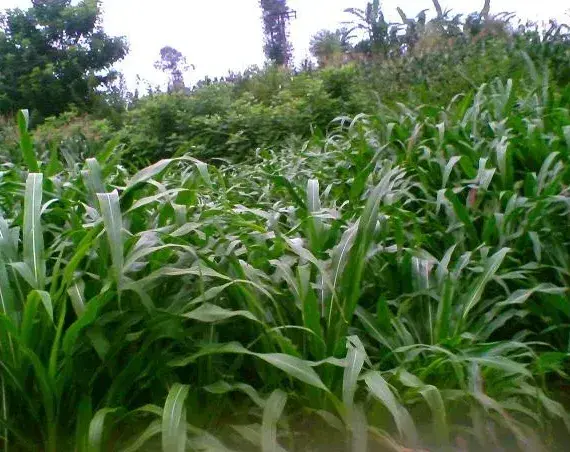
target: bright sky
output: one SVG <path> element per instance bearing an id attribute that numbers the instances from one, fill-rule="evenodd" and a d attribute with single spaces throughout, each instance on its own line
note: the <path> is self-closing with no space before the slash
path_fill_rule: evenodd
<path id="1" fill-rule="evenodd" d="M 164 83 L 164 77 L 152 67 L 158 57 L 160 48 L 169 45 L 181 51 L 197 69 L 187 77 L 187 81 L 195 81 L 207 75 L 218 76 L 227 74 L 228 70 L 240 71 L 254 64 L 263 64 L 261 14 L 258 0 L 102 0 L 104 12 L 104 27 L 109 34 L 126 36 L 130 44 L 130 55 L 118 66 L 126 75 L 129 86 L 133 87 L 137 74 L 153 83 Z M 334 29 L 341 22 L 351 17 L 342 11 L 350 7 L 364 8 L 368 0 L 288 0 L 289 7 L 297 11 L 299 17 L 291 24 L 291 34 L 296 60 L 300 61 L 309 55 L 309 38 L 322 28 Z M 562 22 L 570 22 L 568 3 L 564 0 L 491 0 L 492 12 L 515 11 L 519 17 L 540 20 L 555 18 Z M 424 9 L 434 10 L 431 0 L 383 0 L 383 9 L 388 18 L 394 21 L 398 19 L 396 7 L 400 6 L 409 17 Z M 483 0 L 440 0 L 441 5 L 460 14 L 482 9 Z M 31 0 L 0 0 L 0 9 L 31 6 Z"/>

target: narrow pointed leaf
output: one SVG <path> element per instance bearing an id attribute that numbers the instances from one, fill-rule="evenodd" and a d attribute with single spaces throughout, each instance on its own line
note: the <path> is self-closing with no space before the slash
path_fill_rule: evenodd
<path id="1" fill-rule="evenodd" d="M 209 323 L 217 322 L 233 318 L 237 316 L 246 318 L 253 321 L 260 322 L 251 312 L 242 310 L 238 311 L 231 311 L 209 303 L 205 303 L 197 309 L 183 315 L 184 317 L 195 320 L 200 322 Z"/>
<path id="2" fill-rule="evenodd" d="M 263 414 L 261 433 L 261 446 L 262 452 L 278 452 L 280 448 L 277 441 L 277 424 L 283 412 L 287 399 L 287 395 L 281 390 L 277 389 L 272 393 L 267 401 Z"/>
<path id="3" fill-rule="evenodd" d="M 417 435 L 415 428 L 407 410 L 399 404 L 388 384 L 379 372 L 372 371 L 365 374 L 364 379 L 372 395 L 378 399 L 388 410 L 392 416 L 399 432 L 411 442 L 415 442 Z"/>
<path id="4" fill-rule="evenodd" d="M 483 273 L 477 280 L 473 286 L 472 286 L 467 294 L 463 314 L 463 319 L 465 319 L 473 308 L 480 300 L 485 288 L 488 283 L 496 273 L 501 265 L 505 257 L 510 250 L 507 248 L 503 248 L 489 258 Z"/>
<path id="5" fill-rule="evenodd" d="M 104 408 L 97 411 L 90 423 L 88 437 L 88 452 L 103 452 L 109 449 L 105 444 L 105 438 L 107 433 L 106 429 L 106 421 L 109 416 L 118 412 L 120 408 Z"/>
<path id="6" fill-rule="evenodd" d="M 125 192 L 126 191 L 130 190 L 138 184 L 145 182 L 164 171 L 173 161 L 172 159 L 164 159 L 157 162 L 152 165 L 141 170 L 132 177 L 125 188 Z"/>
<path id="7" fill-rule="evenodd" d="M 127 446 L 119 450 L 119 452 L 136 452 L 142 449 L 149 440 L 154 437 L 160 434 L 162 430 L 162 425 L 160 420 L 157 420 L 150 423 L 148 427 L 140 434 L 137 434 L 135 439 Z"/>
<path id="8" fill-rule="evenodd" d="M 30 172 L 38 173 L 40 170 L 33 146 L 32 138 L 29 130 L 29 114 L 28 110 L 19 110 L 17 117 L 18 126 L 20 137 L 20 146 L 24 162 Z"/>
<path id="9" fill-rule="evenodd" d="M 352 408 L 354 400 L 354 395 L 356 391 L 359 376 L 365 361 L 365 353 L 363 345 L 357 337 L 354 337 L 352 341 L 350 337 L 347 341 L 347 348 L 346 367 L 344 368 L 343 383 L 343 402 L 348 408 Z"/>
<path id="10" fill-rule="evenodd" d="M 102 215 L 105 227 L 105 229 L 111 253 L 115 282 L 120 286 L 124 263 L 124 255 L 122 230 L 123 226 L 118 194 L 116 190 L 110 193 L 98 193 L 97 196 L 99 200 Z"/>
<path id="11" fill-rule="evenodd" d="M 186 410 L 185 403 L 189 390 L 189 386 L 175 383 L 170 390 L 164 407 L 162 421 L 162 448 L 163 452 L 184 452 L 186 449 Z"/>
<path id="12" fill-rule="evenodd" d="M 23 249 L 24 261 L 30 270 L 33 276 L 35 289 L 43 289 L 45 284 L 45 277 L 46 269 L 44 257 L 44 246 L 42 226 L 40 220 L 42 206 L 43 180 L 43 175 L 38 173 L 30 173 L 27 178 L 26 185 L 24 208 L 23 237 Z"/>

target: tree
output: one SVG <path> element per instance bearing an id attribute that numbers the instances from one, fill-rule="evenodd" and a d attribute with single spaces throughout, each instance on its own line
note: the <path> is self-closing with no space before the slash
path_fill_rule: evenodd
<path id="1" fill-rule="evenodd" d="M 264 51 L 268 60 L 272 61 L 278 65 L 288 65 L 291 59 L 292 53 L 292 47 L 289 41 L 287 27 L 291 12 L 287 6 L 286 0 L 260 0 L 260 4 L 263 12 L 263 19 L 265 40 Z"/>
<path id="2" fill-rule="evenodd" d="M 447 9 L 443 10 L 438 0 L 432 0 L 436 13 L 436 17 L 429 22 L 426 31 L 429 32 L 434 32 L 441 37 L 451 38 L 455 38 L 462 35 L 461 24 L 461 14 L 457 14 L 451 18 L 451 10 Z"/>
<path id="3" fill-rule="evenodd" d="M 312 39 L 310 45 L 310 51 L 317 59 L 320 65 L 324 65 L 328 62 L 335 59 L 349 50 L 351 46 L 349 41 L 350 37 L 350 31 L 344 28 L 334 31 L 326 30 L 322 30 L 315 34 Z"/>
<path id="4" fill-rule="evenodd" d="M 415 18 L 408 18 L 402 9 L 398 7 L 397 10 L 402 20 L 402 24 L 405 28 L 405 33 L 401 39 L 404 48 L 406 52 L 415 50 L 414 48 L 424 34 L 426 29 L 426 9 L 422 10 Z"/>
<path id="5" fill-rule="evenodd" d="M 185 87 L 184 78 L 184 72 L 188 71 L 192 66 L 188 64 L 186 59 L 183 54 L 173 47 L 165 46 L 160 51 L 160 59 L 155 64 L 155 68 L 156 68 L 168 74 L 170 78 L 168 88 L 168 92 L 175 92 L 184 91 Z"/>
<path id="6" fill-rule="evenodd" d="M 469 15 L 468 16 L 465 22 L 464 31 L 472 36 L 476 35 L 480 33 L 487 27 L 492 27 L 501 28 L 500 22 L 503 22 L 503 26 L 508 20 L 508 13 L 504 13 L 507 20 L 505 21 L 497 20 L 493 17 L 490 16 L 490 0 L 485 0 L 483 8 L 479 13 L 474 12 Z M 501 16 L 500 14 L 497 18 Z"/>
<path id="7" fill-rule="evenodd" d="M 390 25 L 385 19 L 381 6 L 380 0 L 373 0 L 372 2 L 368 2 L 365 10 L 357 8 L 351 8 L 344 10 L 355 17 L 354 28 L 364 30 L 367 34 L 370 50 L 373 53 L 388 56 L 390 48 L 390 42 L 392 38 L 390 34 Z"/>
<path id="8" fill-rule="evenodd" d="M 112 70 L 112 65 L 126 56 L 128 49 L 125 38 L 108 36 L 101 27 L 101 8 L 99 0 L 81 0 L 74 6 L 70 0 L 32 0 L 32 7 L 26 10 L 17 9 L 7 10 L 0 18 L 0 114 L 8 114 L 22 108 L 32 109 L 33 118 L 39 119 L 61 113 L 74 106 L 80 110 L 89 110 L 99 103 L 101 89 L 110 86 L 117 76 L 117 72 Z"/>

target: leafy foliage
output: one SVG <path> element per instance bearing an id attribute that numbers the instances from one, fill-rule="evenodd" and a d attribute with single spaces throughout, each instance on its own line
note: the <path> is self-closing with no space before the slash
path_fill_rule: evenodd
<path id="1" fill-rule="evenodd" d="M 570 116 L 567 106 L 569 91 L 550 81 L 548 73 L 531 64 L 528 75 L 514 80 L 496 79 L 443 105 L 379 104 L 377 114 L 336 118 L 328 134 L 276 149 L 264 148 L 245 162 L 214 167 L 181 153 L 133 173 L 120 164 L 113 144 L 85 162 L 61 162 L 57 167 L 33 154 L 25 159 L 28 169 L 5 163 L 0 180 L 0 324 L 0 439 L 11 448 L 57 450 L 142 450 L 146 447 L 167 450 L 243 450 L 254 445 L 265 450 L 298 450 L 346 441 L 352 450 L 383 449 L 462 447 L 495 449 L 501 444 L 521 450 L 550 450 L 565 440 L 570 423 L 562 399 L 568 379 L 569 195 Z M 22 151 L 35 151 L 23 127 Z"/>
<path id="2" fill-rule="evenodd" d="M 168 74 L 170 78 L 169 83 L 169 92 L 174 91 L 183 91 L 185 87 L 184 82 L 184 73 L 190 68 L 183 54 L 177 50 L 167 45 L 160 50 L 160 59 L 155 64 L 155 68 L 156 68 Z"/>
<path id="3" fill-rule="evenodd" d="M 19 111 L 15 128 L 3 123 L 0 162 L 0 447 L 4 450 L 88 451 L 187 450 L 314 450 L 346 444 L 348 450 L 488 449 L 555 450 L 570 440 L 567 391 L 569 358 L 570 208 L 570 88 L 566 85 L 568 41 L 560 26 L 545 33 L 493 34 L 474 41 L 458 40 L 423 52 L 420 38 L 406 56 L 300 73 L 273 66 L 202 86 L 190 94 L 154 95 L 136 102 L 114 140 L 110 124 L 73 113 L 54 118 L 32 131 L 28 111 Z M 437 34 L 456 33 L 456 22 L 438 7 Z M 370 17 L 379 21 L 379 7 L 373 2 Z M 478 16 L 489 21 L 487 6 Z M 416 36 L 410 21 L 408 38 Z"/>
<path id="4" fill-rule="evenodd" d="M 267 59 L 279 66 L 285 66 L 289 64 L 292 56 L 292 47 L 290 43 L 287 27 L 289 18 L 288 15 L 289 9 L 287 5 L 287 0 L 260 0 L 260 5 L 262 10 L 265 41 L 264 49 Z"/>
<path id="5" fill-rule="evenodd" d="M 96 0 L 84 0 L 72 6 L 71 0 L 35 0 L 28 10 L 10 9 L 0 18 L 0 114 L 14 113 L 21 108 L 28 108 L 32 112 L 33 122 L 62 113 L 74 105 L 82 109 L 92 108 L 98 101 L 97 88 L 110 84 L 117 74 L 110 67 L 125 56 L 127 47 L 123 39 L 111 37 L 104 33 L 100 25 L 100 2 Z"/>
<path id="6" fill-rule="evenodd" d="M 132 161 L 144 164 L 190 151 L 195 157 L 208 161 L 216 157 L 238 162 L 253 154 L 257 148 L 280 146 L 293 135 L 306 140 L 314 133 L 325 134 L 331 121 L 339 116 L 354 116 L 361 113 L 376 114 L 379 103 L 394 107 L 400 102 L 446 105 L 459 93 L 473 92 L 480 84 L 498 77 L 519 77 L 527 71 L 528 62 L 522 51 L 536 64 L 551 66 L 552 83 L 564 85 L 566 78 L 567 54 L 570 48 L 565 37 L 554 38 L 528 32 L 509 38 L 491 35 L 474 43 L 458 41 L 448 47 L 410 54 L 399 58 L 328 67 L 315 71 L 298 72 L 272 66 L 261 69 L 253 69 L 218 82 L 201 85 L 190 93 L 156 94 L 140 100 L 127 114 L 120 134 Z M 417 43 L 417 49 L 428 44 Z"/>
<path id="7" fill-rule="evenodd" d="M 335 60 L 342 62 L 340 58 L 345 52 L 349 50 L 351 46 L 349 42 L 350 35 L 350 31 L 345 28 L 334 31 L 324 30 L 319 31 L 312 39 L 310 48 L 311 52 L 317 59 L 322 67 Z"/>

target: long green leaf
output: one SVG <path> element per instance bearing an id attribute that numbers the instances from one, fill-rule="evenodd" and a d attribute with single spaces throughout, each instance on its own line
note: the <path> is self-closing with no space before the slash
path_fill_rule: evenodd
<path id="1" fill-rule="evenodd" d="M 20 137 L 20 146 L 24 162 L 30 172 L 38 173 L 40 170 L 34 150 L 31 134 L 29 132 L 29 114 L 28 110 L 19 110 L 17 117 L 18 126 Z"/>
<path id="2" fill-rule="evenodd" d="M 170 390 L 165 403 L 162 420 L 162 448 L 163 452 L 184 452 L 186 449 L 186 441 L 187 437 L 186 430 L 186 410 L 185 403 L 189 390 L 189 386 L 175 383 Z"/>
<path id="3" fill-rule="evenodd" d="M 112 415 L 119 412 L 120 408 L 103 408 L 96 412 L 89 425 L 88 442 L 88 452 L 103 452 L 109 449 L 105 445 L 105 439 L 107 432 L 105 428 L 105 424 L 108 416 Z"/>
<path id="4" fill-rule="evenodd" d="M 7 271 L 1 255 L 0 256 L 0 312 L 15 321 L 17 320 L 17 314 L 16 303 L 13 291 L 9 280 Z"/>
<path id="5" fill-rule="evenodd" d="M 0 213 L 0 257 L 4 257 L 8 262 L 16 259 L 17 257 L 18 238 L 14 239 L 8 224 Z"/>
<path id="6" fill-rule="evenodd" d="M 257 353 L 252 355 L 263 360 L 287 373 L 289 375 L 308 384 L 327 391 L 328 390 L 321 380 L 318 375 L 305 361 L 293 356 L 279 353 L 265 354 Z"/>
<path id="7" fill-rule="evenodd" d="M 42 205 L 42 190 L 43 175 L 38 173 L 30 173 L 27 178 L 26 185 L 24 208 L 23 235 L 23 251 L 24 261 L 34 277 L 34 289 L 43 289 L 45 285 L 46 266 L 44 258 L 44 246 L 42 226 L 40 220 Z"/>
<path id="8" fill-rule="evenodd" d="M 82 173 L 86 185 L 89 191 L 92 200 L 95 201 L 97 193 L 105 193 L 105 187 L 103 181 L 102 170 L 100 165 L 98 161 L 94 158 L 86 159 L 86 165 L 88 169 Z"/>
<path id="9" fill-rule="evenodd" d="M 478 241 L 478 234 L 476 229 L 473 223 L 473 217 L 471 217 L 468 210 L 461 202 L 458 197 L 453 190 L 449 189 L 445 191 L 446 198 L 450 201 L 454 211 L 457 217 L 463 224 L 469 236 L 474 243 Z"/>
<path id="10" fill-rule="evenodd" d="M 470 289 L 466 295 L 462 319 L 465 320 L 469 313 L 480 300 L 485 288 L 488 283 L 496 273 L 501 265 L 505 257 L 510 250 L 509 248 L 503 248 L 489 258 L 486 264 L 485 270 Z"/>
<path id="11" fill-rule="evenodd" d="M 202 306 L 190 312 L 183 315 L 184 317 L 201 322 L 208 323 L 217 322 L 233 318 L 237 316 L 245 318 L 256 322 L 260 322 L 251 312 L 242 310 L 238 311 L 231 311 L 209 303 L 204 303 Z"/>
<path id="12" fill-rule="evenodd" d="M 369 450 L 368 441 L 368 424 L 364 407 L 362 404 L 358 404 L 351 410 L 350 419 L 351 441 L 351 452 L 366 452 Z"/>
<path id="13" fill-rule="evenodd" d="M 263 414 L 261 433 L 262 447 L 262 452 L 278 452 L 280 448 L 277 442 L 277 424 L 283 412 L 287 399 L 287 394 L 278 389 L 272 393 L 267 401 Z"/>
<path id="14" fill-rule="evenodd" d="M 116 190 L 110 193 L 97 193 L 100 205 L 106 233 L 111 253 L 113 270 L 116 284 L 120 287 L 121 285 L 124 263 L 123 234 L 122 230 L 123 226 L 121 211 L 120 207 L 119 196 Z"/>
<path id="15" fill-rule="evenodd" d="M 21 341 L 26 346 L 32 347 L 32 339 L 36 339 L 40 330 L 38 328 L 35 324 L 36 317 L 40 303 L 42 304 L 53 325 L 53 306 L 49 292 L 33 290 L 28 295 L 24 309 L 21 327 Z"/>
<path id="16" fill-rule="evenodd" d="M 308 212 L 311 217 L 309 219 L 309 235 L 311 242 L 311 249 L 314 251 L 320 251 L 320 244 L 323 239 L 323 227 L 322 220 L 317 216 L 321 209 L 319 182 L 315 179 L 310 179 L 307 184 L 307 204 Z"/>
<path id="17" fill-rule="evenodd" d="M 249 385 L 242 383 L 231 384 L 227 382 L 223 381 L 219 381 L 203 388 L 210 393 L 217 394 L 226 394 L 230 392 L 237 391 L 243 392 L 245 394 L 259 407 L 263 409 L 265 406 L 266 402 L 251 385 Z"/>
<path id="18" fill-rule="evenodd" d="M 195 362 L 198 358 L 214 354 L 245 354 L 254 356 L 265 361 L 283 371 L 292 377 L 315 387 L 328 391 L 318 375 L 311 366 L 310 363 L 294 356 L 280 353 L 258 353 L 252 352 L 243 347 L 240 343 L 233 342 L 225 344 L 213 344 L 206 347 L 202 347 L 201 351 L 189 357 L 185 358 L 176 359 L 170 362 L 170 365 L 174 367 L 183 367 Z"/>
<path id="19" fill-rule="evenodd" d="M 75 445 L 77 449 L 77 452 L 88 452 L 89 448 L 89 433 L 90 423 L 93 417 L 92 404 L 90 397 L 84 395 L 79 401 L 77 407 L 77 416 L 75 426 Z"/>
<path id="20" fill-rule="evenodd" d="M 357 387 L 358 379 L 364 363 L 366 356 L 364 348 L 360 340 L 357 336 L 353 336 L 347 339 L 347 348 L 346 367 L 344 368 L 343 383 L 343 402 L 349 409 L 353 407 L 354 397 Z"/>
<path id="21" fill-rule="evenodd" d="M 417 432 L 409 414 L 405 408 L 399 404 L 389 386 L 380 373 L 376 371 L 372 371 L 364 374 L 364 379 L 372 395 L 378 399 L 388 410 L 391 414 L 394 420 L 399 433 L 405 437 L 410 443 L 417 443 Z"/>
<path id="22" fill-rule="evenodd" d="M 141 170 L 130 179 L 125 189 L 125 191 L 131 190 L 133 188 L 137 185 L 145 182 L 164 171 L 174 160 L 170 159 L 164 159 L 157 162 L 152 165 Z"/>
<path id="23" fill-rule="evenodd" d="M 127 446 L 121 449 L 120 448 L 120 452 L 136 452 L 142 449 L 145 444 L 152 438 L 156 436 L 161 433 L 162 429 L 162 424 L 160 420 L 157 420 L 150 423 L 148 427 L 140 434 L 137 434 L 131 443 Z"/>

